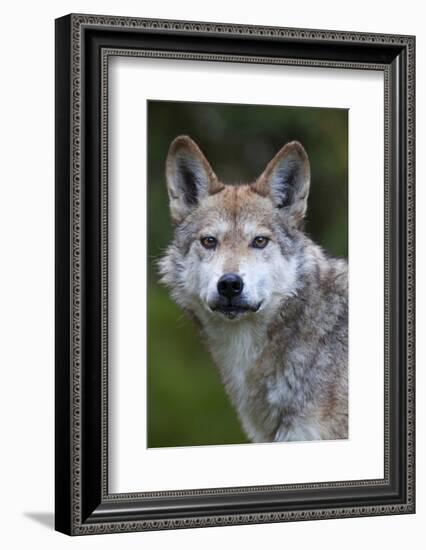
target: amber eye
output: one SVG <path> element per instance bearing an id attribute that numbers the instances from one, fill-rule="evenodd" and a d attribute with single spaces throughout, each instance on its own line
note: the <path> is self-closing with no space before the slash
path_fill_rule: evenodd
<path id="1" fill-rule="evenodd" d="M 252 247 L 254 248 L 261 249 L 265 248 L 268 243 L 270 239 L 268 237 L 262 236 L 258 236 L 254 238 L 252 242 Z"/>
<path id="2" fill-rule="evenodd" d="M 211 236 L 205 236 L 200 239 L 200 241 L 203 247 L 207 249 L 212 249 L 216 248 L 217 244 L 217 239 Z"/>

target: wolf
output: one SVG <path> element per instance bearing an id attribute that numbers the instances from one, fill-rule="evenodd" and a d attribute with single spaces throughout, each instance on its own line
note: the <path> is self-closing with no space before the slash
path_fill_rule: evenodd
<path id="1" fill-rule="evenodd" d="M 170 146 L 166 162 L 166 178 L 174 236 L 159 264 L 161 282 L 169 288 L 172 297 L 187 314 L 194 319 L 219 371 L 222 381 L 249 440 L 256 443 L 343 439 L 348 437 L 348 270 L 346 260 L 329 257 L 303 230 L 310 183 L 310 163 L 304 147 L 297 141 L 289 142 L 281 148 L 254 182 L 247 184 L 225 184 L 216 175 L 198 145 L 189 136 L 177 136 Z"/>

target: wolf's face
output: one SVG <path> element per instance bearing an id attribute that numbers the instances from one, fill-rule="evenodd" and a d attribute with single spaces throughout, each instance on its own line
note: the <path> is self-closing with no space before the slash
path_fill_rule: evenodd
<path id="1" fill-rule="evenodd" d="M 285 298 L 297 292 L 298 246 L 301 234 L 298 229 L 304 217 L 309 186 L 309 161 L 303 148 L 297 141 L 284 146 L 252 185 L 225 185 L 219 181 L 198 146 L 186 136 L 173 140 L 168 156 L 166 173 L 172 218 L 176 224 L 174 240 L 160 264 L 163 280 L 172 290 L 172 295 L 178 303 L 201 319 L 225 319 L 234 321 L 274 312 Z"/>

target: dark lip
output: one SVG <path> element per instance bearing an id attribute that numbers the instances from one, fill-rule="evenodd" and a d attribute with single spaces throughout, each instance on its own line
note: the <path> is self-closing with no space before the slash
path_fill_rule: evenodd
<path id="1" fill-rule="evenodd" d="M 226 305 L 218 305 L 211 307 L 211 310 L 217 312 L 221 313 L 232 319 L 236 317 L 237 315 L 250 312 L 254 313 L 258 311 L 262 303 L 262 301 L 254 306 L 244 305 L 232 305 L 234 304 Z"/>

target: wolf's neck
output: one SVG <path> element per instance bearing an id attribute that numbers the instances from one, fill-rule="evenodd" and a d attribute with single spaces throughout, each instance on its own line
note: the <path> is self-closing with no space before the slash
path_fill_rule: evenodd
<path id="1" fill-rule="evenodd" d="M 236 384 L 241 385 L 248 369 L 256 362 L 267 344 L 266 328 L 265 324 L 249 320 L 243 320 L 236 323 L 227 323 L 219 324 L 214 326 L 204 327 L 204 332 L 207 338 L 208 346 L 213 357 L 220 370 L 225 382 L 232 385 Z"/>

